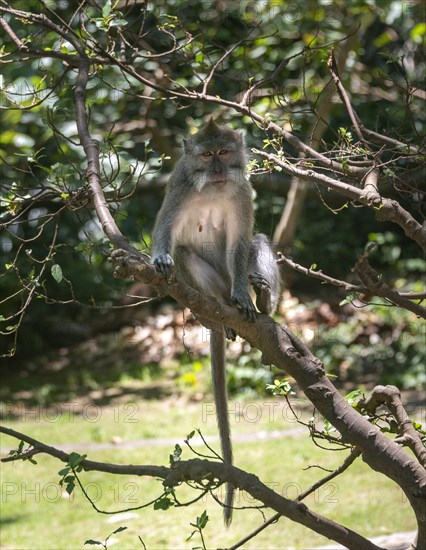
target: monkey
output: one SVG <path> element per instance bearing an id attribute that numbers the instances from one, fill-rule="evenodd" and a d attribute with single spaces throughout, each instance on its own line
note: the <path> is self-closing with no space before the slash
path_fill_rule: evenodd
<path id="1" fill-rule="evenodd" d="M 267 237 L 262 234 L 253 235 L 254 215 L 251 185 L 244 172 L 247 159 L 243 133 L 227 127 L 219 126 L 211 118 L 206 127 L 193 136 L 183 140 L 183 154 L 176 164 L 167 185 L 165 197 L 154 226 L 152 262 L 157 271 L 170 278 L 174 269 L 176 277 L 206 295 L 214 297 L 220 302 L 236 305 L 249 322 L 256 321 L 257 311 L 250 293 L 250 286 L 259 312 L 270 314 L 276 309 L 280 291 L 280 273 Z M 233 460 L 228 412 L 225 361 L 225 336 L 235 340 L 236 332 L 227 327 L 211 330 L 210 345 L 213 388 L 223 461 L 232 465 Z M 227 484 L 224 511 L 224 520 L 226 527 L 231 524 L 234 489 L 231 484 Z"/>

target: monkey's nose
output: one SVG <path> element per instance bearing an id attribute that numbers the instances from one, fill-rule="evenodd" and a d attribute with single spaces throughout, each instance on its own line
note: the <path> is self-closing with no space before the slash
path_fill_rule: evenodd
<path id="1" fill-rule="evenodd" d="M 213 172 L 217 174 L 222 173 L 223 171 L 223 167 L 220 161 L 215 157 L 213 159 Z"/>

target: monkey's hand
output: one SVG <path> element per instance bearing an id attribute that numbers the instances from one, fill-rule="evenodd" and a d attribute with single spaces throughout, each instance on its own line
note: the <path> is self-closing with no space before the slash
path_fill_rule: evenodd
<path id="1" fill-rule="evenodd" d="M 251 298 L 249 294 L 246 290 L 240 291 L 242 290 L 233 290 L 231 297 L 231 303 L 234 305 L 239 305 L 241 309 L 247 318 L 251 322 L 255 322 L 257 315 L 255 307 Z"/>
<path id="2" fill-rule="evenodd" d="M 165 275 L 167 279 L 171 277 L 173 270 L 174 263 L 172 258 L 170 254 L 166 253 L 158 255 L 154 258 L 153 263 L 157 271 Z"/>

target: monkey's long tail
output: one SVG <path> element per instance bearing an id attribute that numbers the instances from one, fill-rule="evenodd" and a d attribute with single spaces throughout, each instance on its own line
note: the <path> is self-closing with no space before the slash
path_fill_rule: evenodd
<path id="1" fill-rule="evenodd" d="M 214 397 L 215 401 L 217 421 L 220 435 L 222 458 L 223 457 L 225 463 L 232 465 L 233 460 L 229 421 L 227 391 L 225 361 L 225 337 L 223 332 L 212 331 L 210 343 L 211 353 L 211 361 Z M 229 526 L 232 520 L 232 509 L 234 497 L 234 487 L 228 483 L 226 485 L 226 492 L 224 514 L 224 522 L 226 526 Z"/>

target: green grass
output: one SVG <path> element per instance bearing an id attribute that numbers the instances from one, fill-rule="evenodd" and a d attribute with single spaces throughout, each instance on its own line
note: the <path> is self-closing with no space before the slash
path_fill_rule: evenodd
<path id="1" fill-rule="evenodd" d="M 232 525 L 228 531 L 222 527 L 222 509 L 210 497 L 190 507 L 174 508 L 167 511 L 156 511 L 151 507 L 123 516 L 98 514 L 77 487 L 69 498 L 58 484 L 60 477 L 57 473 L 63 466 L 59 461 L 45 455 L 36 455 L 37 465 L 20 461 L 1 465 L 1 514 L 2 526 L 0 548 L 5 549 L 82 549 L 87 539 L 103 540 L 118 527 L 128 527 L 110 539 L 109 546 L 119 549 L 142 548 L 137 536 L 142 538 L 148 550 L 167 549 L 190 549 L 201 544 L 197 535 L 186 541 L 193 530 L 190 524 L 206 509 L 210 519 L 204 531 L 207 548 L 228 547 L 263 522 L 262 514 L 256 510 L 235 511 Z M 200 428 L 205 435 L 216 435 L 215 418 L 209 403 L 189 403 L 180 399 L 168 399 L 160 401 L 136 401 L 132 403 L 113 403 L 104 408 L 91 406 L 36 409 L 30 414 L 16 408 L 5 424 L 49 444 L 90 445 L 120 440 L 126 442 L 147 438 L 171 438 L 166 444 L 124 449 L 119 445 L 106 449 L 78 450 L 94 460 L 126 464 L 168 464 L 168 458 L 174 447 L 174 441 L 179 442 L 194 428 Z M 262 481 L 281 494 L 291 499 L 325 474 L 320 469 L 307 467 L 317 465 L 332 468 L 340 465 L 347 453 L 324 451 L 313 445 L 306 434 L 292 435 L 275 439 L 268 437 L 267 431 L 298 427 L 293 422 L 285 422 L 286 411 L 271 397 L 262 404 L 235 402 L 230 404 L 236 465 L 258 475 Z M 376 474 L 358 459 L 348 472 L 321 488 L 304 501 L 310 508 L 368 536 L 415 529 L 414 517 L 400 489 L 383 476 Z M 153 479 L 110 475 L 97 472 L 81 472 L 81 480 L 100 509 L 118 512 L 150 501 L 162 492 L 161 482 Z M 282 519 L 243 547 L 247 549 L 264 549 L 309 548 L 329 542 L 303 527 Z M 182 503 L 195 497 L 195 491 L 183 486 L 177 493 Z M 243 442 L 240 437 L 260 431 L 266 432 L 264 439 L 256 442 Z M 12 438 L 1 435 L 2 455 L 18 444 Z M 237 494 L 237 506 L 247 507 L 255 505 L 247 494 Z M 192 458 L 191 450 L 184 448 L 183 458 Z M 265 516 L 270 517 L 273 512 L 265 510 Z"/>

